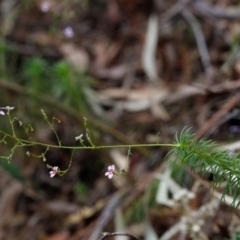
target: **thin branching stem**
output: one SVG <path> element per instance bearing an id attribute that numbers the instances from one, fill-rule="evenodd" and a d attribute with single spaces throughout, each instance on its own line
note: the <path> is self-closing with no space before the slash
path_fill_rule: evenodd
<path id="1" fill-rule="evenodd" d="M 67 170 L 57 170 L 57 166 L 54 167 L 50 166 L 52 170 L 52 175 L 53 177 L 56 173 L 61 176 L 68 172 L 72 164 L 74 153 L 77 150 L 88 150 L 111 149 L 115 149 L 124 148 L 128 149 L 127 159 L 128 163 L 132 148 L 141 149 L 151 147 L 167 147 L 172 148 L 169 154 L 173 153 L 176 159 L 181 161 L 186 165 L 191 167 L 194 172 L 198 172 L 201 176 L 206 177 L 211 173 L 212 179 L 212 184 L 214 187 L 221 186 L 223 182 L 225 183 L 223 191 L 223 198 L 228 193 L 233 194 L 233 206 L 238 199 L 238 203 L 240 206 L 240 202 L 238 198 L 240 194 L 240 163 L 238 154 L 234 154 L 229 151 L 223 149 L 217 148 L 215 143 L 212 141 L 203 139 L 197 141 L 194 134 L 191 134 L 189 129 L 184 128 L 180 134 L 176 134 L 176 139 L 175 143 L 162 143 L 138 144 L 104 145 L 94 145 L 85 119 L 86 136 L 88 141 L 88 146 L 83 144 L 82 134 L 75 138 L 76 140 L 80 139 L 80 146 L 63 146 L 54 127 L 54 120 L 60 121 L 54 117 L 51 124 L 49 121 L 47 116 L 43 110 L 42 111 L 44 118 L 57 137 L 58 144 L 50 144 L 29 139 L 28 140 L 20 138 L 15 134 L 13 121 L 18 118 L 11 119 L 10 112 L 9 114 L 10 109 L 7 114 L 9 119 L 12 130 L 12 133 L 7 133 L 0 130 L 0 133 L 3 137 L 0 143 L 7 143 L 8 139 L 13 140 L 15 143 L 11 150 L 9 156 L 0 156 L 0 158 L 9 160 L 10 162 L 17 148 L 36 146 L 41 146 L 47 149 L 39 155 L 35 155 L 34 153 L 26 152 L 27 155 L 42 159 L 45 163 L 46 159 L 45 155 L 49 149 L 65 149 L 72 150 L 71 158 Z M 33 128 L 28 126 L 24 129 L 29 137 L 28 130 Z M 119 174 L 114 173 L 114 175 L 119 175 L 126 172 L 126 169 L 122 169 Z"/>
<path id="2" fill-rule="evenodd" d="M 2 131 L 0 131 L 0 133 L 1 133 L 8 137 L 16 140 L 16 141 L 21 143 L 23 145 L 19 145 L 18 147 L 31 146 L 37 146 L 35 145 L 42 146 L 52 148 L 66 149 L 79 150 L 88 150 L 103 149 L 122 148 L 130 148 L 149 147 L 178 147 L 178 144 L 163 144 L 159 143 L 147 144 L 140 144 L 122 145 L 115 145 L 109 146 L 111 145 L 93 146 L 68 146 L 60 145 L 62 146 L 57 145 L 47 144 L 48 143 L 39 142 L 28 140 L 21 139 L 17 137 L 15 137 Z"/>
<path id="3" fill-rule="evenodd" d="M 12 131 L 13 137 L 16 137 L 15 130 L 14 129 L 13 122 L 10 115 L 10 111 L 8 111 L 7 114 L 11 127 Z"/>

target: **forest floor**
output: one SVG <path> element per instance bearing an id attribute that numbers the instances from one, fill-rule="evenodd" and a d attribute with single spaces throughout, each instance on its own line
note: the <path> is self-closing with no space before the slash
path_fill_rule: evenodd
<path id="1" fill-rule="evenodd" d="M 216 141 L 218 146 L 225 146 L 233 152 L 238 152 L 240 131 L 240 27 L 240 1 L 220 0 L 181 0 L 177 1 L 149 0 L 36 0 L 1 0 L 0 80 L 1 106 L 14 106 L 11 115 L 23 121 L 26 127 L 30 122 L 35 130 L 27 135 L 34 141 L 44 142 L 50 145 L 58 143 L 52 130 L 44 120 L 42 108 L 49 118 L 56 117 L 61 123 L 55 122 L 54 126 L 63 146 L 76 146 L 75 137 L 82 133 L 85 142 L 90 143 L 86 137 L 90 134 L 95 145 L 174 143 L 175 136 L 185 128 L 190 129 L 197 141 L 203 138 Z M 171 147 L 152 147 L 75 151 L 69 171 L 63 176 L 49 177 L 49 165 L 67 169 L 72 153 L 67 149 L 50 148 L 46 153 L 46 163 L 41 160 L 41 153 L 47 149 L 42 146 L 29 146 L 16 150 L 10 164 L 1 159 L 0 190 L 0 240 L 84 240 L 111 239 L 116 232 L 130 233 L 140 239 L 180 239 L 238 239 L 240 220 L 239 207 L 232 207 L 232 195 L 225 195 L 225 202 L 220 201 L 223 190 L 220 185 L 213 191 L 211 184 L 214 178 L 210 175 L 204 176 L 177 161 L 173 165 L 165 157 Z M 126 169 L 128 173 L 108 179 L 105 175 L 108 166 L 114 164 L 117 170 Z M 6 117 L 2 116 L 1 130 L 11 131 Z M 0 147 L 0 155 L 5 156 L 11 149 L 8 144 Z M 85 133 L 86 116 L 90 133 Z M 22 134 L 20 127 L 16 127 L 17 134 Z M 116 239 L 129 239 L 125 236 Z"/>

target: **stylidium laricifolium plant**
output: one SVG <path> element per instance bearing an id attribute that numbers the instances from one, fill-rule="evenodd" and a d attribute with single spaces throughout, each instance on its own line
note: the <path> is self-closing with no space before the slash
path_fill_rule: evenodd
<path id="1" fill-rule="evenodd" d="M 42 142 L 38 142 L 31 139 L 28 132 L 33 131 L 32 125 L 26 125 L 20 121 L 17 117 L 12 117 L 11 112 L 16 108 L 8 106 L 4 107 L 0 107 L 0 117 L 7 117 L 9 121 L 11 129 L 10 133 L 0 130 L 0 145 L 5 144 L 10 140 L 14 143 L 8 156 L 0 156 L 1 159 L 5 159 L 10 163 L 15 152 L 19 148 L 38 146 L 44 147 L 45 149 L 41 154 L 37 155 L 32 152 L 27 151 L 25 155 L 40 159 L 44 162 L 47 162 L 46 153 L 52 149 L 56 148 L 67 149 L 72 151 L 67 169 L 62 170 L 57 166 L 46 165 L 49 170 L 50 178 L 57 176 L 62 176 L 68 172 L 71 166 L 75 150 L 96 150 L 101 149 L 124 148 L 128 149 L 127 161 L 129 164 L 129 160 L 132 148 L 147 147 L 169 147 L 173 149 L 168 153 L 167 157 L 172 156 L 174 157 L 176 162 L 180 162 L 192 169 L 194 173 L 198 174 L 206 179 L 211 176 L 213 187 L 223 187 L 223 192 L 222 199 L 227 194 L 233 195 L 233 205 L 235 206 L 240 204 L 239 198 L 240 192 L 240 160 L 237 154 L 225 149 L 218 148 L 214 142 L 209 140 L 203 139 L 196 141 L 193 134 L 190 131 L 190 129 L 185 128 L 178 134 L 176 134 L 176 141 L 172 143 L 134 144 L 128 145 L 101 145 L 99 146 L 95 144 L 91 137 L 91 133 L 88 127 L 88 120 L 84 117 L 84 124 L 85 133 L 82 133 L 72 138 L 79 142 L 79 146 L 65 146 L 61 144 L 61 140 L 58 135 L 55 129 L 55 124 L 60 122 L 60 120 L 54 117 L 50 120 L 44 110 L 41 110 L 44 119 L 56 137 L 57 144 L 53 145 Z M 105 176 L 111 179 L 115 176 L 118 176 L 128 172 L 128 166 L 124 169 L 116 170 L 115 165 L 109 165 Z M 26 134 L 26 139 L 18 137 L 15 132 L 15 122 L 18 122 L 19 127 L 23 127 Z"/>

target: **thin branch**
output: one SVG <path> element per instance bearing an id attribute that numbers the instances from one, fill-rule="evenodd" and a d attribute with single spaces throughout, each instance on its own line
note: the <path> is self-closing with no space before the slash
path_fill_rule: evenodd
<path id="1" fill-rule="evenodd" d="M 19 53 L 24 55 L 31 56 L 41 55 L 41 54 L 46 57 L 52 58 L 59 59 L 62 57 L 61 53 L 56 49 L 53 47 L 49 47 L 47 46 L 42 49 L 38 49 L 36 46 L 28 44 L 20 44 L 16 42 L 8 40 L 7 39 L 5 43 L 2 43 L 2 47 L 6 48 L 9 51 Z"/>
<path id="2" fill-rule="evenodd" d="M 112 217 L 113 213 L 117 206 L 121 205 L 120 204 L 127 195 L 131 192 L 131 188 L 126 189 L 122 190 L 124 191 L 118 192 L 111 198 L 103 211 L 98 219 L 97 223 L 94 230 L 89 238 L 89 240 L 96 240 L 105 227 L 108 223 Z M 104 239 L 106 238 L 102 238 L 100 239 Z"/>
<path id="3" fill-rule="evenodd" d="M 240 110 L 236 109 L 235 108 L 232 112 L 228 113 L 220 119 L 218 120 L 220 121 L 216 122 L 217 123 L 213 125 L 205 135 L 205 139 L 206 137 L 207 139 L 211 136 L 209 135 L 212 135 L 214 131 L 220 127 L 221 125 L 225 123 L 231 119 L 235 118 L 235 117 L 239 116 Z"/>
<path id="4" fill-rule="evenodd" d="M 159 34 L 159 29 L 158 16 L 155 14 L 153 14 L 149 17 L 147 29 L 145 42 L 142 54 L 142 63 L 144 71 L 147 76 L 151 82 L 156 83 L 158 82 L 159 78 L 157 71 L 156 62 L 156 51 L 158 42 Z"/>
<path id="5" fill-rule="evenodd" d="M 229 9 L 225 9 L 217 7 L 218 6 L 211 5 L 208 3 L 202 0 L 197 0 L 193 1 L 192 0 L 192 4 L 194 8 L 194 9 L 202 15 L 209 18 L 221 19 L 230 20 L 235 20 L 240 19 L 240 12 L 238 7 L 238 10 L 233 11 Z"/>
<path id="6" fill-rule="evenodd" d="M 101 131 L 109 134 L 121 142 L 125 144 L 131 144 L 134 142 L 133 141 L 129 139 L 122 133 L 112 128 L 106 124 L 104 123 L 99 119 L 97 119 L 93 116 L 87 113 L 81 112 L 81 113 L 78 111 L 70 107 L 63 104 L 59 101 L 47 95 L 41 94 L 37 94 L 33 91 L 31 89 L 27 89 L 15 83 L 8 81 L 4 80 L 0 80 L 0 87 L 17 93 L 31 97 L 34 97 L 36 100 L 46 104 L 55 108 L 65 113 L 81 122 L 83 122 L 83 117 L 86 117 L 92 122 L 90 123 Z M 142 154 L 147 157 L 151 156 L 151 152 L 147 149 L 139 146 L 138 151 Z"/>
<path id="7" fill-rule="evenodd" d="M 205 134 L 225 116 L 229 113 L 229 111 L 235 107 L 240 100 L 240 96 L 239 92 L 229 98 L 226 102 L 211 118 L 205 122 L 205 123 L 199 130 L 196 135 L 198 140 L 205 136 Z"/>
<path id="8" fill-rule="evenodd" d="M 170 20 L 172 18 L 181 13 L 186 7 L 191 0 L 182 0 L 180 1 L 179 1 L 168 9 L 167 11 L 160 16 L 160 25 L 165 23 L 165 22 Z"/>
<path id="9" fill-rule="evenodd" d="M 201 26 L 195 17 L 191 12 L 186 9 L 181 13 L 186 20 L 191 26 L 193 30 L 196 41 L 201 59 L 206 74 L 212 74 L 213 70 L 211 63 L 210 57 L 202 30 Z"/>

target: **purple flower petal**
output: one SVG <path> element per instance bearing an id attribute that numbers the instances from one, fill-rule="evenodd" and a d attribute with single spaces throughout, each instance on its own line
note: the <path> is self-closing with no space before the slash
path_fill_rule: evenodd
<path id="1" fill-rule="evenodd" d="M 66 27 L 63 31 L 64 35 L 69 38 L 72 38 L 75 34 L 72 28 L 73 27 Z"/>

